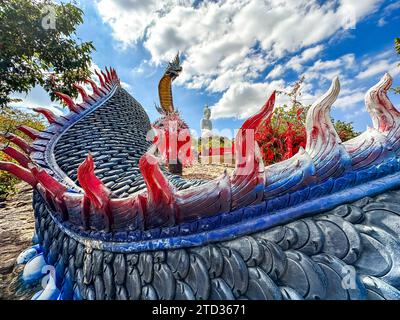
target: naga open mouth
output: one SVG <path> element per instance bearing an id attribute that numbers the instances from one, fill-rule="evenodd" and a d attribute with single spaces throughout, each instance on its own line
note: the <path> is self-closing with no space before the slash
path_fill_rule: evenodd
<path id="1" fill-rule="evenodd" d="M 173 69 L 169 70 L 169 73 L 171 77 L 172 81 L 174 81 L 179 75 L 182 71 L 182 67 L 175 69 Z"/>

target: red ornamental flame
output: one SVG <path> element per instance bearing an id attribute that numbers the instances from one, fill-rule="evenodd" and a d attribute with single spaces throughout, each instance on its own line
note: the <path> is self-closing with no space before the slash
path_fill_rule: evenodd
<path id="1" fill-rule="evenodd" d="M 79 166 L 78 171 L 78 180 L 82 188 L 85 192 L 85 195 L 90 201 L 97 209 L 104 209 L 108 206 L 110 197 L 110 191 L 101 181 L 94 173 L 94 163 L 93 158 L 91 154 L 89 154 L 84 162 Z"/>
<path id="2" fill-rule="evenodd" d="M 106 70 L 107 77 L 110 83 L 112 81 L 112 77 L 111 72 L 106 66 L 105 70 Z"/>
<path id="3" fill-rule="evenodd" d="M 25 168 L 28 168 L 28 164 L 31 162 L 29 158 L 26 155 L 19 151 L 13 148 L 13 147 L 8 146 L 2 150 L 3 152 L 12 158 L 16 160 L 19 164 Z"/>
<path id="4" fill-rule="evenodd" d="M 20 148 L 26 153 L 29 154 L 32 150 L 32 149 L 27 141 L 26 141 L 22 138 L 11 133 L 8 133 L 1 135 L 5 138 L 16 145 Z"/>
<path id="5" fill-rule="evenodd" d="M 71 112 L 79 113 L 79 109 L 77 105 L 75 103 L 71 97 L 63 93 L 59 92 L 55 92 L 55 95 L 63 101 L 67 106 Z"/>
<path id="6" fill-rule="evenodd" d="M 254 147 L 255 132 L 260 125 L 263 119 L 270 118 L 274 108 L 276 93 L 274 91 L 259 112 L 251 117 L 245 121 L 236 136 L 236 159 L 238 167 L 245 167 L 249 165 L 248 161 L 253 158 L 256 163 L 257 161 L 255 158 L 255 151 Z"/>
<path id="7" fill-rule="evenodd" d="M 40 132 L 39 131 L 35 129 L 25 125 L 20 125 L 22 126 L 18 126 L 17 129 L 22 132 L 28 136 L 32 139 L 34 140 L 38 138 L 40 134 Z"/>
<path id="8" fill-rule="evenodd" d="M 102 87 L 106 86 L 105 85 L 105 81 L 102 75 L 101 76 L 97 70 L 95 70 L 95 74 L 96 74 L 99 80 Z"/>
<path id="9" fill-rule="evenodd" d="M 167 180 L 161 171 L 157 161 L 156 157 L 152 155 L 147 153 L 140 158 L 139 164 L 139 168 L 144 178 L 147 187 L 148 193 L 148 202 L 154 203 L 156 206 L 163 203 L 168 204 L 172 203 L 174 197 L 171 189 Z"/>
<path id="10" fill-rule="evenodd" d="M 33 110 L 36 112 L 43 114 L 46 118 L 50 124 L 56 123 L 57 121 L 57 116 L 51 111 L 45 108 L 34 108 Z"/>
<path id="11" fill-rule="evenodd" d="M 103 97 L 103 93 L 100 90 L 96 83 L 92 80 L 90 79 L 86 79 L 85 82 L 91 85 L 94 95 L 95 94 L 101 97 L 102 95 Z"/>
<path id="12" fill-rule="evenodd" d="M 61 199 L 63 194 L 66 192 L 67 188 L 56 180 L 56 179 L 51 176 L 43 169 L 39 169 L 35 167 L 32 167 L 31 170 L 33 174 L 39 183 L 49 192 L 50 192 L 55 199 Z"/>
<path id="13" fill-rule="evenodd" d="M 87 93 L 83 87 L 77 84 L 73 84 L 74 88 L 77 89 L 81 96 L 83 101 L 86 102 L 90 101 L 89 100 L 89 97 Z"/>
<path id="14" fill-rule="evenodd" d="M 29 170 L 22 167 L 14 163 L 0 161 L 0 170 L 3 170 L 8 172 L 12 174 L 17 177 L 17 178 L 22 180 L 29 184 L 33 187 L 35 187 L 37 183 L 37 181 L 34 176 Z"/>
<path id="15" fill-rule="evenodd" d="M 110 79 L 107 78 L 107 74 L 102 70 L 101 71 L 101 75 L 102 75 L 104 80 L 106 83 L 110 83 Z"/>

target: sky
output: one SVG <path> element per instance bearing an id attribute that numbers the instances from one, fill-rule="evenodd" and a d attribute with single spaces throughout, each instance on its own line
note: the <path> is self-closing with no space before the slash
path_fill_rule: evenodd
<path id="1" fill-rule="evenodd" d="M 301 77 L 305 77 L 300 100 L 305 105 L 311 104 L 328 89 L 334 77 L 338 75 L 341 83 L 341 93 L 332 108 L 332 116 L 336 119 L 352 122 L 357 131 L 363 131 L 372 124 L 364 105 L 364 94 L 388 71 L 394 79 L 394 86 L 400 86 L 400 76 L 399 57 L 394 50 L 394 38 L 400 37 L 400 1 L 368 0 L 237 0 L 215 1 L 169 0 L 164 1 L 148 0 L 84 0 L 75 2 L 84 12 L 84 23 L 77 29 L 77 37 L 82 41 L 92 41 L 96 49 L 92 55 L 93 67 L 100 68 L 111 66 L 116 69 L 125 89 L 133 95 L 144 107 L 152 121 L 160 117 L 153 105 L 158 102 L 157 86 L 168 62 L 179 50 L 183 71 L 173 84 L 174 105 L 191 128 L 199 132 L 204 105 L 210 105 L 214 128 L 225 132 L 239 128 L 245 119 L 259 110 L 273 90 L 289 91 L 294 82 Z M 40 107 L 51 107 L 60 112 L 56 105 L 50 101 L 43 89 L 36 87 L 27 95 L 16 95 L 25 100 L 17 105 L 24 108 Z M 400 95 L 389 93 L 390 97 L 395 106 L 400 106 Z M 287 96 L 279 95 L 277 106 L 288 102 Z"/>

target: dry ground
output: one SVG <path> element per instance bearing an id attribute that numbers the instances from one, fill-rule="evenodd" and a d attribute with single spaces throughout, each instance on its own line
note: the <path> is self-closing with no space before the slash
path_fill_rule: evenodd
<path id="1" fill-rule="evenodd" d="M 18 186 L 19 192 L 5 201 L 0 203 L 0 299 L 30 299 L 32 292 L 29 288 L 23 287 L 18 279 L 22 267 L 15 265 L 16 258 L 21 252 L 31 246 L 31 242 L 34 231 L 34 217 L 32 207 L 32 191 L 31 187 L 22 183 Z"/>
<path id="2" fill-rule="evenodd" d="M 216 178 L 222 175 L 226 169 L 228 174 L 232 173 L 234 167 L 226 165 L 220 164 L 212 164 L 208 165 L 196 164 L 191 167 L 185 168 L 184 168 L 183 172 L 183 176 L 188 179 L 196 179 L 211 180 Z"/>

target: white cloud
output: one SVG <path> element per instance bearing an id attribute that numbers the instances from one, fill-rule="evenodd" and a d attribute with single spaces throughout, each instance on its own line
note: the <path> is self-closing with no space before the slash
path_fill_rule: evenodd
<path id="1" fill-rule="evenodd" d="M 347 76 L 353 69 L 357 67 L 356 59 L 354 54 L 347 54 L 333 60 L 323 60 L 319 59 L 312 64 L 311 66 L 306 68 L 303 72 L 307 83 L 311 82 L 316 81 L 317 87 L 320 87 L 322 83 L 330 82 L 336 75 L 340 78 L 342 85 L 348 85 L 348 81 Z"/>
<path id="2" fill-rule="evenodd" d="M 215 105 L 211 107 L 212 111 L 212 116 L 214 119 L 219 118 L 235 117 L 240 119 L 244 119 L 259 111 L 273 91 L 278 89 L 281 90 L 286 86 L 283 80 L 273 81 L 269 83 L 251 83 L 245 82 L 235 83 L 224 93 L 222 97 Z"/>
<path id="3" fill-rule="evenodd" d="M 393 13 L 396 14 L 397 10 L 400 9 L 400 1 L 397 1 L 388 5 L 382 10 L 379 10 L 383 13 L 381 13 L 381 17 L 378 21 L 378 26 L 381 27 L 387 24 L 386 18 L 392 15 Z"/>
<path id="4" fill-rule="evenodd" d="M 356 105 L 358 103 L 364 101 L 365 94 L 365 90 L 358 90 L 347 95 L 343 95 L 344 91 L 341 92 L 341 94 L 334 104 L 335 107 L 345 110 L 350 109 Z"/>
<path id="5" fill-rule="evenodd" d="M 264 70 L 266 66 L 289 53 L 294 53 L 304 48 L 315 46 L 304 51 L 299 61 L 292 61 L 293 67 L 298 69 L 301 62 L 310 58 L 322 49 L 317 43 L 330 37 L 340 30 L 347 27 L 348 16 L 354 16 L 358 20 L 375 10 L 381 0 L 370 0 L 358 1 L 352 0 L 332 1 L 323 4 L 319 1 L 247 0 L 203 1 L 192 7 L 191 1 L 151 1 L 125 0 L 121 1 L 99 0 L 97 6 L 102 17 L 112 28 L 114 37 L 125 45 L 136 44 L 138 40 L 142 40 L 149 51 L 153 62 L 158 63 L 172 58 L 178 49 L 187 57 L 183 64 L 184 70 L 178 81 L 190 87 L 202 87 L 214 91 L 224 91 L 229 85 L 229 81 L 248 81 Z M 264 62 L 257 67 L 254 63 L 251 71 L 245 59 L 259 58 Z M 229 71 L 231 74 L 223 79 L 217 78 Z"/>
<path id="6" fill-rule="evenodd" d="M 387 24 L 387 23 L 384 17 L 383 17 L 379 19 L 378 22 L 378 26 L 381 27 Z"/>
<path id="7" fill-rule="evenodd" d="M 344 68 L 349 69 L 353 67 L 354 65 L 355 59 L 355 55 L 353 54 L 346 54 L 334 60 L 327 60 L 323 61 L 321 60 L 317 60 L 314 64 L 314 65 L 309 68 L 308 71 L 319 72 L 340 68 Z"/>
<path id="8" fill-rule="evenodd" d="M 125 47 L 137 43 L 138 40 L 144 37 L 147 29 L 155 19 L 165 11 L 169 11 L 172 6 L 179 1 L 164 1 L 148 0 L 144 1 L 140 0 L 99 0 L 97 3 L 97 7 L 102 19 L 110 25 L 112 29 L 114 37 L 122 43 Z"/>
<path id="9" fill-rule="evenodd" d="M 302 70 L 303 68 L 303 64 L 308 61 L 314 58 L 324 49 L 324 45 L 320 45 L 304 50 L 299 56 L 295 56 L 289 60 L 288 64 L 287 62 L 287 67 L 292 69 L 298 72 Z"/>
<path id="10" fill-rule="evenodd" d="M 344 117 L 346 121 L 352 121 L 357 120 L 357 118 L 361 116 L 363 113 L 367 113 L 366 109 L 364 108 L 359 108 L 361 109 L 356 109 L 356 110 L 351 112 L 347 112 Z"/>
<path id="11" fill-rule="evenodd" d="M 131 85 L 125 82 L 121 81 L 121 84 L 122 88 L 123 88 L 128 91 L 130 91 L 132 87 L 131 86 Z"/>
<path id="12" fill-rule="evenodd" d="M 372 64 L 368 65 L 367 65 L 365 69 L 359 73 L 356 77 L 358 79 L 364 79 L 387 72 L 388 72 L 393 76 L 399 74 L 398 62 L 391 62 L 388 60 L 380 60 Z"/>
<path id="13" fill-rule="evenodd" d="M 57 102 L 52 102 L 50 98 L 48 93 L 40 86 L 36 86 L 27 93 L 17 93 L 11 96 L 14 98 L 21 99 L 22 101 L 14 103 L 11 103 L 12 106 L 21 109 L 28 111 L 34 108 L 40 107 L 49 109 L 57 114 L 62 114 L 64 111 L 60 104 Z"/>
<path id="14" fill-rule="evenodd" d="M 267 79 L 274 79 L 279 77 L 283 75 L 285 71 L 285 67 L 284 67 L 281 65 L 276 65 L 268 74 L 266 78 Z"/>
<path id="15" fill-rule="evenodd" d="M 301 72 L 304 68 L 304 64 L 313 59 L 324 49 L 324 45 L 317 45 L 317 46 L 309 48 L 305 50 L 300 54 L 292 57 L 288 62 L 283 65 L 276 65 L 269 73 L 265 79 L 275 79 L 283 75 L 285 71 L 292 69 L 297 72 Z"/>
<path id="16" fill-rule="evenodd" d="M 323 52 L 324 47 L 321 42 L 332 38 L 342 33 L 379 8 L 383 0 L 343 0 L 324 2 L 315 0 L 233 0 L 213 1 L 209 0 L 200 2 L 172 0 L 164 1 L 112 0 L 97 0 L 97 7 L 104 21 L 108 23 L 113 31 L 113 36 L 125 46 L 135 45 L 140 41 L 149 52 L 151 57 L 149 63 L 159 64 L 172 59 L 178 50 L 183 54 L 183 72 L 175 83 L 194 89 L 204 89 L 208 91 L 222 94 L 221 100 L 214 105 L 214 118 L 234 116 L 244 117 L 256 111 L 266 97 L 266 91 L 274 85 L 279 84 L 283 88 L 285 84 L 276 80 L 266 84 L 258 82 L 265 69 L 288 56 L 298 54 L 286 62 L 275 66 L 265 79 L 271 80 L 280 77 L 289 69 L 299 73 L 304 71 L 312 79 L 332 77 L 345 67 L 353 68 L 355 56 L 351 54 L 346 55 L 337 60 L 325 61 L 319 60 L 310 68 L 305 67 Z M 309 83 L 310 89 L 303 95 L 309 99 L 314 97 Z"/>

